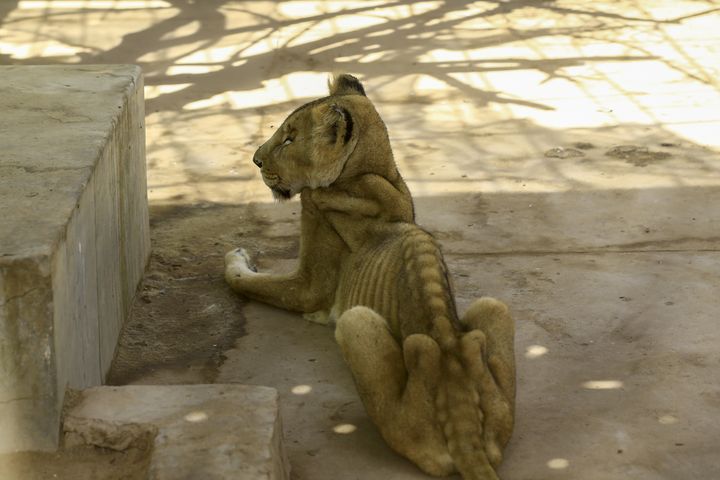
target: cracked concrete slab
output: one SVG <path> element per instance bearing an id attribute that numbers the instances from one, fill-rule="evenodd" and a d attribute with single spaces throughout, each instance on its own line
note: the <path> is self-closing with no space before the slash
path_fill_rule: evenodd
<path id="1" fill-rule="evenodd" d="M 76 403 L 65 415 L 63 427 L 67 444 L 87 444 L 115 450 L 124 450 L 139 444 L 151 444 L 151 449 L 147 478 L 154 480 L 188 480 L 201 478 L 211 480 L 287 480 L 289 472 L 283 444 L 277 392 L 273 388 L 238 385 L 216 385 L 205 385 L 96 387 L 82 391 Z"/>

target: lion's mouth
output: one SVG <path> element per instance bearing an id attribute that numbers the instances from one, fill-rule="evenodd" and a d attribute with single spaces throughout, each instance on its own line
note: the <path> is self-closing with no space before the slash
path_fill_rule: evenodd
<path id="1" fill-rule="evenodd" d="M 274 198 L 278 200 L 288 200 L 293 196 L 292 189 L 284 187 L 282 184 L 283 183 L 279 176 L 263 172 L 262 173 L 264 183 L 268 186 L 272 193 Z"/>
<path id="2" fill-rule="evenodd" d="M 270 187 L 274 197 L 275 198 L 279 200 L 288 200 L 292 197 L 292 193 L 291 190 L 287 189 L 277 186 L 273 187 Z"/>

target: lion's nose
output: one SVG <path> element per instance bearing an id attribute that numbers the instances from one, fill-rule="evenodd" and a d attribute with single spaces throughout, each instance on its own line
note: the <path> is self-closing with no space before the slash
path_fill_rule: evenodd
<path id="1" fill-rule="evenodd" d="M 255 154 L 253 157 L 253 162 L 257 167 L 262 168 L 263 163 L 261 159 Z"/>

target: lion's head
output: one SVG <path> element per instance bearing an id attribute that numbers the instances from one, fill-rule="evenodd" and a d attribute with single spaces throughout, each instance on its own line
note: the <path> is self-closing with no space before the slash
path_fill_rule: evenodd
<path id="1" fill-rule="evenodd" d="M 291 198 L 305 188 L 328 187 L 340 177 L 357 148 L 361 138 L 366 136 L 379 127 L 383 136 L 374 141 L 389 145 L 384 125 L 365 93 L 363 86 L 354 76 L 343 74 L 334 77 L 329 83 L 329 96 L 308 103 L 293 111 L 273 135 L 255 153 L 253 161 L 261 170 L 264 181 L 276 199 L 285 200 Z M 377 145 L 370 147 L 377 149 Z"/>

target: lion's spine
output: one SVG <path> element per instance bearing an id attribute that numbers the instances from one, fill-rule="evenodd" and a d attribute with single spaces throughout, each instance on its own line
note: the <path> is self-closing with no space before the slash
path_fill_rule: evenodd
<path id="1" fill-rule="evenodd" d="M 459 331 L 456 311 L 445 266 L 440 249 L 431 235 L 413 224 L 397 224 L 393 236 L 360 254 L 363 261 L 353 265 L 346 271 L 347 276 L 341 286 L 342 311 L 357 305 L 368 306 L 386 319 L 391 330 L 401 338 L 417 332 L 428 335 L 440 346 L 443 358 L 441 375 L 446 379 L 441 384 L 436 400 L 437 421 L 443 428 L 449 452 L 456 467 L 466 480 L 485 480 L 497 478 L 488 464 L 482 444 L 482 422 L 478 407 L 479 398 L 475 385 L 468 385 L 460 352 Z M 398 305 L 397 298 L 407 298 L 408 292 L 422 308 L 413 308 L 409 305 Z M 407 312 L 400 314 L 399 309 L 409 309 L 424 315 L 408 317 Z M 400 325 L 400 317 L 413 324 Z M 404 287 L 405 295 L 400 294 Z"/>
<path id="2" fill-rule="evenodd" d="M 487 461 L 483 447 L 480 441 L 482 437 L 482 420 L 479 416 L 478 404 L 479 397 L 474 385 L 467 385 L 463 371 L 463 363 L 460 357 L 455 308 L 445 266 L 440 249 L 432 237 L 421 229 L 417 229 L 405 235 L 402 247 L 405 272 L 413 285 L 420 287 L 421 300 L 429 309 L 431 325 L 428 334 L 439 344 L 444 359 L 442 375 L 446 376 L 447 380 L 436 398 L 437 421 L 442 425 L 449 452 L 456 466 L 465 479 L 489 480 L 497 477 Z"/>
<path id="3" fill-rule="evenodd" d="M 453 350 L 457 341 L 455 333 L 456 314 L 453 303 L 441 253 L 432 236 L 417 227 L 405 233 L 401 246 L 405 274 L 413 288 L 418 288 L 419 301 L 426 307 L 430 318 L 414 320 L 428 322 L 426 334 L 430 335 L 440 346 L 442 350 Z"/>

